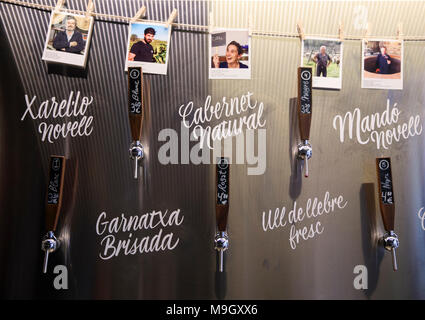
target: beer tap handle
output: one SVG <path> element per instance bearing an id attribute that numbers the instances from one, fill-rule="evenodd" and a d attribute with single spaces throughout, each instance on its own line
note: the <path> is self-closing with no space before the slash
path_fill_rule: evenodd
<path id="1" fill-rule="evenodd" d="M 143 121 L 144 102 L 143 87 L 143 73 L 141 67 L 128 67 L 128 93 L 129 111 L 129 115 L 130 127 L 133 141 L 139 141 L 141 137 Z"/>
<path id="2" fill-rule="evenodd" d="M 47 191 L 46 216 L 46 231 L 55 231 L 57 224 L 62 203 L 62 195 L 64 179 L 65 165 L 66 164 L 65 157 L 61 156 L 51 156 L 49 164 L 49 178 Z"/>
<path id="3" fill-rule="evenodd" d="M 310 134 L 311 121 L 312 115 L 312 68 L 308 67 L 298 67 L 298 115 L 299 123 L 300 137 L 302 141 L 298 146 L 298 158 L 304 160 L 305 168 L 305 177 L 309 177 L 308 159 L 310 159 L 312 155 L 312 150 L 311 146 L 308 142 Z"/>
<path id="4" fill-rule="evenodd" d="M 378 178 L 379 198 L 380 209 L 383 222 L 385 230 L 389 232 L 394 230 L 395 210 L 393 187 L 391 167 L 391 158 L 376 158 L 376 165 Z"/>
<path id="5" fill-rule="evenodd" d="M 59 243 L 54 234 L 56 230 L 58 220 L 62 203 L 63 187 L 64 183 L 65 163 L 66 165 L 65 157 L 61 156 L 51 156 L 49 164 L 49 178 L 47 190 L 46 211 L 46 227 L 47 233 L 43 239 L 42 242 L 41 248 L 45 253 L 43 265 L 43 272 L 46 273 L 47 269 L 49 254 L 54 251 L 59 247 Z"/>
<path id="6" fill-rule="evenodd" d="M 312 113 L 312 67 L 298 67 L 298 113 L 299 121 L 300 137 L 302 141 L 309 140 L 311 123 Z"/>
<path id="7" fill-rule="evenodd" d="M 229 159 L 225 157 L 221 157 L 217 159 L 216 172 L 216 220 L 217 228 L 219 232 L 225 232 L 227 228 L 227 222 L 229 207 L 229 190 L 230 166 Z"/>
<path id="8" fill-rule="evenodd" d="M 135 163 L 135 167 L 134 178 L 137 179 L 138 177 L 138 165 L 144 154 L 143 147 L 140 142 L 142 132 L 143 118 L 144 103 L 143 88 L 143 75 L 141 67 L 128 67 L 128 90 L 129 112 L 129 120 L 132 138 L 133 142 L 130 147 L 130 157 Z"/>
<path id="9" fill-rule="evenodd" d="M 220 157 L 217 162 L 216 171 L 216 219 L 217 231 L 214 239 L 215 247 L 219 254 L 219 272 L 224 272 L 224 253 L 228 248 L 229 243 L 228 238 L 227 231 L 226 233 L 229 207 L 229 190 L 230 166 L 229 159 L 225 157 Z"/>
<path id="10" fill-rule="evenodd" d="M 398 236 L 394 233 L 395 207 L 392 176 L 391 167 L 391 158 L 376 158 L 376 165 L 378 178 L 379 198 L 380 209 L 385 231 L 386 231 L 382 239 L 383 240 L 383 244 L 386 250 L 391 251 L 393 268 L 394 272 L 398 270 L 396 255 L 396 248 L 398 248 L 399 244 Z"/>

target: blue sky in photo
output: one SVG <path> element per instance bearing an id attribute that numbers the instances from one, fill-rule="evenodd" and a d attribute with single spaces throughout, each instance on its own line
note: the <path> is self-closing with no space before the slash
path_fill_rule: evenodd
<path id="1" fill-rule="evenodd" d="M 132 26 L 131 30 L 131 34 L 137 34 L 138 38 L 143 38 L 144 36 L 144 31 L 145 29 L 150 27 L 154 28 L 156 32 L 155 37 L 155 39 L 159 40 L 168 41 L 168 29 L 164 26 L 153 25 L 141 23 L 133 23 Z"/>

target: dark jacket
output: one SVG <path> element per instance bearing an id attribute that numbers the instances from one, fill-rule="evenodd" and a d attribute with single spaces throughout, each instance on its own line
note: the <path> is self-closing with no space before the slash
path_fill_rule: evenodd
<path id="1" fill-rule="evenodd" d="M 222 62 L 219 64 L 219 68 L 228 68 L 228 63 L 226 62 Z M 248 68 L 248 66 L 244 64 L 239 62 L 239 68 Z"/>
<path id="2" fill-rule="evenodd" d="M 80 53 L 83 49 L 84 51 L 85 43 L 80 32 L 74 31 L 74 33 L 71 38 L 69 42 L 65 31 L 60 31 L 56 36 L 53 41 L 53 46 L 56 50 L 60 50 L 65 49 L 65 52 L 76 53 Z M 74 42 L 73 41 L 77 42 L 77 46 L 71 47 L 70 46 L 70 42 Z"/>
<path id="3" fill-rule="evenodd" d="M 387 62 L 388 60 L 391 61 L 391 57 L 387 54 L 385 56 L 380 53 L 379 53 L 376 60 L 376 69 L 379 69 L 378 73 L 385 74 L 389 74 L 391 69 L 391 64 L 388 64 Z"/>

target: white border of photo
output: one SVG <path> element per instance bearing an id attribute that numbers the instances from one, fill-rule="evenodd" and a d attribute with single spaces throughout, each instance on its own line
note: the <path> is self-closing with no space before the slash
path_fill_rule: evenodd
<path id="1" fill-rule="evenodd" d="M 208 44 L 209 50 L 208 61 L 209 75 L 209 79 L 251 79 L 252 54 L 251 39 L 252 38 L 249 34 L 249 30 L 244 28 L 214 28 L 208 35 Z M 212 41 L 212 36 L 211 38 L 212 33 L 225 32 L 230 32 L 232 31 L 246 31 L 248 35 L 248 62 L 247 64 L 248 68 L 241 69 L 237 69 L 211 68 L 211 57 L 213 56 Z"/>
<path id="2" fill-rule="evenodd" d="M 340 54 L 341 58 L 340 63 L 340 74 L 338 78 L 330 77 L 321 77 L 313 76 L 312 87 L 315 88 L 341 89 L 342 89 L 343 62 L 343 48 L 344 42 L 337 38 L 333 38 L 311 37 L 305 37 L 301 44 L 301 57 L 300 66 L 304 67 L 303 63 L 304 63 L 303 59 L 304 53 L 304 40 L 321 40 L 337 42 L 341 42 L 341 50 Z M 314 69 L 313 72 L 314 75 Z"/>
<path id="3" fill-rule="evenodd" d="M 169 55 L 171 41 L 171 30 L 172 26 L 170 24 L 168 27 L 168 31 L 167 48 L 166 53 L 165 64 L 158 63 L 152 62 L 153 63 L 148 62 L 134 61 L 128 61 L 128 55 L 130 50 L 129 46 L 130 44 L 131 30 L 133 24 L 137 24 L 151 26 L 157 26 L 166 27 L 166 23 L 159 23 L 137 22 L 130 22 L 129 24 L 127 45 L 126 49 L 125 64 L 125 70 L 127 73 L 128 67 L 142 67 L 142 69 L 144 74 L 150 73 L 148 74 L 154 74 L 167 75 Z"/>
<path id="4" fill-rule="evenodd" d="M 377 42 L 401 42 L 400 73 L 400 79 L 364 79 L 364 60 L 365 40 L 362 40 L 361 55 L 361 88 L 372 89 L 397 90 L 403 90 L 403 72 L 404 66 L 403 68 L 404 52 L 404 44 L 403 40 L 389 39 L 375 38 L 367 39 L 368 42 L 372 41 Z"/>
<path id="5" fill-rule="evenodd" d="M 87 59 L 93 27 L 94 22 L 94 18 L 91 16 L 87 17 L 83 15 L 68 13 L 61 11 L 53 10 L 51 14 L 43 52 L 42 60 L 49 62 L 64 64 L 85 68 L 86 67 Z M 88 30 L 87 39 L 85 46 L 83 55 L 79 54 L 50 50 L 52 49 L 47 49 L 54 14 L 63 14 L 85 18 L 90 19 L 90 25 Z"/>

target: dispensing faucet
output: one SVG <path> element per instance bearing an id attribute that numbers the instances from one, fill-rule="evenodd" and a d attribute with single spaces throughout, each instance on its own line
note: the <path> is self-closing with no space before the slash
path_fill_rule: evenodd
<path id="1" fill-rule="evenodd" d="M 138 161 L 142 159 L 143 159 L 144 155 L 143 148 L 142 144 L 137 140 L 138 141 L 133 141 L 130 146 L 129 152 L 130 154 L 130 159 L 135 161 L 135 167 L 134 178 L 137 179 L 138 177 Z"/>
<path id="2" fill-rule="evenodd" d="M 43 273 L 47 273 L 47 269 L 48 261 L 49 254 L 55 251 L 60 247 L 60 243 L 53 233 L 53 231 L 48 231 L 44 238 L 43 239 L 42 243 L 41 248 L 45 253 L 43 267 Z"/>
<path id="3" fill-rule="evenodd" d="M 215 245 L 215 251 L 216 249 L 219 253 L 219 272 L 223 272 L 224 268 L 223 266 L 224 264 L 224 251 L 226 251 L 227 250 L 229 245 L 228 236 L 226 231 L 217 231 L 215 237 L 214 241 Z"/>
<path id="4" fill-rule="evenodd" d="M 391 230 L 387 232 L 386 232 L 383 237 L 382 239 L 383 245 L 385 249 L 391 252 L 392 256 L 393 270 L 397 272 L 398 268 L 396 256 L 396 250 L 399 246 L 399 242 L 398 237 L 395 233 L 395 232 Z"/>
<path id="5" fill-rule="evenodd" d="M 308 141 L 309 140 L 302 140 L 302 142 L 297 146 L 298 150 L 298 158 L 302 160 L 304 160 L 305 168 L 305 177 L 309 176 L 308 161 L 311 157 L 312 155 L 312 148 Z"/>
<path id="6" fill-rule="evenodd" d="M 217 229 L 214 240 L 215 248 L 219 254 L 219 272 L 224 272 L 224 252 L 228 249 L 229 245 L 229 241 L 227 231 L 227 221 L 229 209 L 229 190 L 230 166 L 229 159 L 225 157 L 221 157 L 217 159 L 216 172 L 216 225 Z"/>
<path id="7" fill-rule="evenodd" d="M 300 137 L 302 142 L 297 146 L 298 151 L 297 155 L 299 159 L 303 160 L 305 165 L 305 177 L 309 177 L 308 161 L 312 155 L 312 148 L 309 142 L 308 143 L 310 132 L 312 113 L 312 67 L 298 67 L 298 115 L 299 121 Z"/>
<path id="8" fill-rule="evenodd" d="M 142 131 L 144 102 L 143 91 L 143 75 L 141 67 L 128 67 L 128 90 L 129 112 L 129 118 L 131 133 L 133 141 L 130 146 L 129 153 L 130 151 L 130 159 L 135 161 L 135 169 L 134 178 L 138 179 L 138 163 L 144 156 L 144 152 L 142 144 L 140 143 Z"/>
<path id="9" fill-rule="evenodd" d="M 60 246 L 60 241 L 56 238 L 54 233 L 56 229 L 61 207 L 63 190 L 65 167 L 65 157 L 61 156 L 51 156 L 49 167 L 49 179 L 47 191 L 46 218 L 46 226 L 47 232 L 42 241 L 41 248 L 45 253 L 43 267 L 43 273 L 47 272 L 49 254 L 57 250 Z"/>

